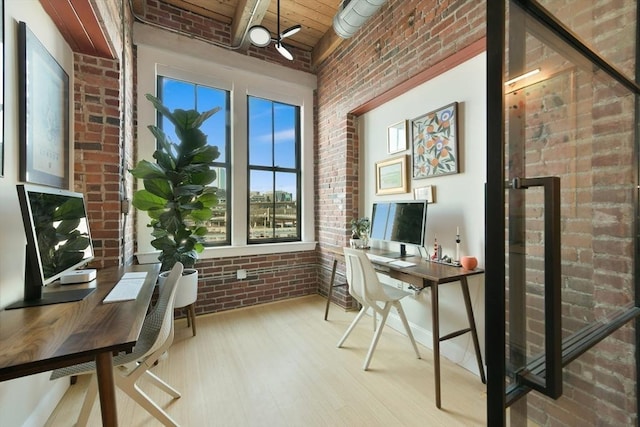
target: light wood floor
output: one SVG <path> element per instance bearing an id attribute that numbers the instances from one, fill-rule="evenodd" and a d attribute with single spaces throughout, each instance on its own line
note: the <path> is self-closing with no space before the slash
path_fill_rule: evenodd
<path id="1" fill-rule="evenodd" d="M 325 299 L 317 295 L 197 318 L 198 335 L 194 338 L 182 320 L 176 322 L 176 337 L 167 357 L 153 371 L 181 392 L 182 398 L 174 400 L 142 380 L 141 388 L 183 426 L 485 426 L 486 389 L 477 376 L 442 358 L 442 410 L 435 408 L 432 351 L 420 345 L 422 359 L 416 359 L 407 337 L 386 326 L 367 372 L 361 369 L 372 334 L 371 318 L 363 319 L 340 350 L 335 345 L 356 314 L 332 304 L 327 322 L 323 320 Z M 67 393 L 47 423 L 49 427 L 72 426 L 77 418 L 87 381 L 82 378 Z M 149 414 L 118 390 L 117 394 L 120 425 L 128 427 L 160 425 Z M 99 403 L 95 404 L 89 425 L 100 425 Z"/>

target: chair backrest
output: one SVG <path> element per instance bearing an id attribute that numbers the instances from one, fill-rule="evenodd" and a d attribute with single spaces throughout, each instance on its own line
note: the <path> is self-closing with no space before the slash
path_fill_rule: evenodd
<path id="1" fill-rule="evenodd" d="M 361 303 L 364 301 L 370 304 L 376 301 L 386 300 L 387 298 L 373 266 L 364 251 L 358 249 L 344 248 L 345 261 L 346 267 L 346 278 L 349 285 L 349 293 Z"/>
<path id="2" fill-rule="evenodd" d="M 144 357 L 149 355 L 161 348 L 168 348 L 171 344 L 173 340 L 173 330 L 174 320 L 173 316 L 175 299 L 178 283 L 183 271 L 183 265 L 179 262 L 175 264 L 160 290 L 160 292 L 157 302 L 145 319 L 141 331 L 138 341 L 134 349 L 134 353 L 138 353 L 138 357 Z M 143 356 L 139 352 L 144 352 Z"/>

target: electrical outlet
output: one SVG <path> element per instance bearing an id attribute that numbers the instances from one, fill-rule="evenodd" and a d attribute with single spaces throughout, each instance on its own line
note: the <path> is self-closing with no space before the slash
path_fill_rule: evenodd
<path id="1" fill-rule="evenodd" d="M 242 280 L 242 279 L 246 279 L 247 275 L 247 271 L 243 269 L 238 269 L 237 272 L 237 279 Z"/>

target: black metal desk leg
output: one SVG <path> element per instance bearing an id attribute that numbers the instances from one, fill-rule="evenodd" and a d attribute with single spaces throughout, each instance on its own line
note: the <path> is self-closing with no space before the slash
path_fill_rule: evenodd
<path id="1" fill-rule="evenodd" d="M 486 380 L 482 358 L 479 343 L 473 311 L 470 296 L 467 279 L 466 277 L 462 277 L 460 281 L 463 293 L 465 304 L 469 325 L 471 332 L 476 355 L 476 357 L 480 374 L 482 383 L 486 384 Z"/>
<path id="2" fill-rule="evenodd" d="M 440 376 L 440 357 L 439 346 L 440 342 L 439 331 L 439 313 L 438 290 L 438 283 L 433 283 L 429 286 L 431 287 L 432 305 L 432 328 L 433 346 L 434 368 L 435 389 L 436 403 L 436 408 L 441 408 Z"/>
<path id="3" fill-rule="evenodd" d="M 334 259 L 332 269 L 331 277 L 329 283 L 327 294 L 327 299 L 325 311 L 324 320 L 326 321 L 328 317 L 328 313 L 332 295 L 337 266 L 337 261 L 338 260 Z"/>

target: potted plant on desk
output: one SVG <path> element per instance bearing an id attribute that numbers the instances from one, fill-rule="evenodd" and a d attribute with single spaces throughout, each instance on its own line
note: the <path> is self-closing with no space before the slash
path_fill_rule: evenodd
<path id="1" fill-rule="evenodd" d="M 147 126 L 157 139 L 157 148 L 153 155 L 155 162 L 142 160 L 130 171 L 135 178 L 142 180 L 143 186 L 134 193 L 132 203 L 135 208 L 147 212 L 150 218 L 149 226 L 152 230 L 153 239 L 150 244 L 160 251 L 159 260 L 162 264 L 161 271 L 170 271 L 176 262 L 181 262 L 186 268 L 179 285 L 178 296 L 181 289 L 190 286 L 197 291 L 197 271 L 193 268 L 200 252 L 204 249 L 202 242 L 204 236 L 208 231 L 205 224 L 213 215 L 213 208 L 217 203 L 217 188 L 210 186 L 216 179 L 216 172 L 213 168 L 215 159 L 220 155 L 217 147 L 207 143 L 207 136 L 198 128 L 210 117 L 218 111 L 219 107 L 200 113 L 195 110 L 178 109 L 171 111 L 154 96 L 147 94 L 146 98 L 153 104 L 157 111 L 169 120 L 174 126 L 179 142 L 172 142 L 162 129 L 154 125 Z M 184 280 L 190 276 L 191 285 L 185 285 Z M 181 307 L 179 297 L 176 296 L 176 307 Z"/>
<path id="2" fill-rule="evenodd" d="M 351 244 L 352 247 L 360 248 L 364 249 L 369 248 L 368 241 L 369 243 L 369 237 L 370 221 L 368 217 L 364 217 L 359 219 L 355 218 L 351 219 L 351 227 L 352 231 Z"/>

